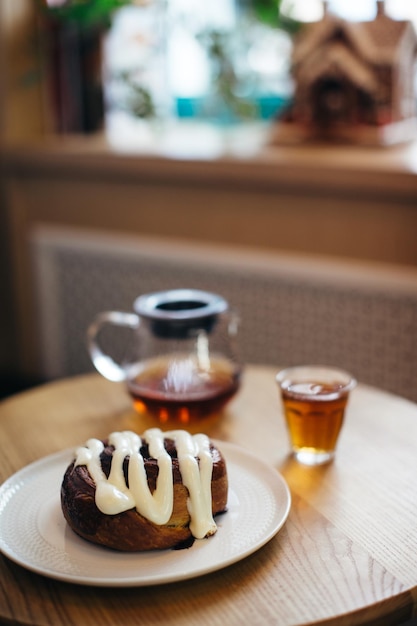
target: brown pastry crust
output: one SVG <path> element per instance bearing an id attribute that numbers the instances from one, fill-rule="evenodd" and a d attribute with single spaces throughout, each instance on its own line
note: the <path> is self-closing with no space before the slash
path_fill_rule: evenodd
<path id="1" fill-rule="evenodd" d="M 69 525 L 78 535 L 91 542 L 122 551 L 144 551 L 191 546 L 193 538 L 189 528 L 190 518 L 187 507 L 188 489 L 183 485 L 173 440 L 165 439 L 165 446 L 172 459 L 174 491 L 174 503 L 172 515 L 166 524 L 158 525 L 148 520 L 133 509 L 114 515 L 106 515 L 99 510 L 95 503 L 95 484 L 85 465 L 75 466 L 73 461 L 65 472 L 61 488 L 61 504 L 64 516 Z M 220 451 L 210 442 L 210 448 L 213 460 L 212 484 L 212 511 L 214 515 L 225 511 L 227 504 L 228 481 L 225 461 Z M 141 450 L 144 460 L 150 491 L 155 490 L 158 467 L 156 460 L 150 457 L 146 444 Z M 108 476 L 110 471 L 112 456 L 114 448 L 104 441 L 105 447 L 100 457 L 103 472 Z M 124 462 L 124 472 L 127 481 L 128 458 Z"/>

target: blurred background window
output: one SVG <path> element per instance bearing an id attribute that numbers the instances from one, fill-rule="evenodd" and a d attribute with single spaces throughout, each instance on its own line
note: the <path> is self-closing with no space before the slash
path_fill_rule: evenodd
<path id="1" fill-rule="evenodd" d="M 107 112 L 119 116 L 128 115 L 143 119 L 164 119 L 168 118 L 195 119 L 227 124 L 242 120 L 269 119 L 284 105 L 291 91 L 291 85 L 287 75 L 291 44 L 289 34 L 274 24 L 256 19 L 248 0 L 214 0 L 202 4 L 200 0 L 154 0 L 146 5 L 125 7 L 115 15 L 112 28 L 106 40 L 105 55 L 105 84 Z"/>
<path id="2" fill-rule="evenodd" d="M 376 10 L 376 2 L 373 0 L 329 0 L 328 7 L 335 13 L 347 19 L 358 20 L 367 20 L 374 18 Z M 391 17 L 395 19 L 411 19 L 417 29 L 417 3 L 413 0 L 385 0 L 385 5 L 386 13 Z M 308 0 L 298 0 L 297 4 L 308 4 Z"/>
<path id="3" fill-rule="evenodd" d="M 101 83 L 91 80 L 91 61 L 86 64 L 90 80 L 82 81 L 77 89 L 75 75 L 70 75 L 71 63 L 61 62 L 59 88 L 55 90 L 56 108 L 62 107 L 67 118 L 61 125 L 64 131 L 77 130 L 77 124 L 70 121 L 78 115 L 76 109 L 83 96 L 89 103 L 93 120 L 84 124 L 81 130 L 94 131 L 100 125 L 94 120 L 101 117 L 110 136 L 127 136 L 145 131 L 151 122 L 159 124 L 174 121 L 196 121 L 224 127 L 243 122 L 261 122 L 273 119 L 287 106 L 292 94 L 290 67 L 292 36 L 303 23 L 319 20 L 323 14 L 323 0 L 211 0 L 205 3 L 197 0 L 112 0 L 114 5 L 124 5 L 113 13 L 110 27 L 103 38 L 102 72 Z M 371 20 L 376 14 L 376 0 L 327 0 L 328 10 L 346 19 L 357 20 Z M 396 19 L 412 19 L 417 29 L 417 3 L 409 0 L 385 0 L 386 14 Z M 64 47 L 71 47 L 75 34 L 66 28 Z M 91 58 L 89 40 L 76 34 Z M 64 93 L 62 75 L 68 75 L 69 88 Z M 49 6 L 65 4 L 65 0 L 48 0 Z M 104 111 L 99 110 L 100 88 Z M 51 58 L 60 59 L 53 48 Z M 88 90 L 87 94 L 80 93 L 83 86 Z M 62 34 L 58 49 L 62 52 Z"/>

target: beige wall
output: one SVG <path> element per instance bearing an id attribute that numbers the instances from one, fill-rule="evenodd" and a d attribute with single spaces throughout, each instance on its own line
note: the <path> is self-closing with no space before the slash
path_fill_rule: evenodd
<path id="1" fill-rule="evenodd" d="M 284 150 L 246 160 L 183 161 L 134 155 L 120 155 L 104 146 L 93 150 L 91 138 L 8 150 L 6 156 L 6 195 L 13 275 L 13 293 L 17 331 L 15 356 L 19 370 L 29 377 L 36 376 L 38 359 L 33 301 L 33 276 L 30 252 L 30 236 L 37 226 L 69 227 L 101 232 L 180 239 L 195 243 L 224 244 L 254 251 L 282 252 L 325 260 L 330 266 L 337 259 L 356 265 L 395 266 L 415 275 L 417 267 L 417 177 L 410 169 L 378 161 L 379 153 L 316 148 L 292 151 Z M 363 170 L 363 160 L 369 163 Z"/>
<path id="2" fill-rule="evenodd" d="M 35 0 L 0 0 L 0 149 L 7 143 L 25 142 L 29 138 L 36 138 L 42 135 L 44 130 L 43 107 L 43 91 L 40 58 L 36 39 Z M 10 227 L 5 199 L 3 168 L 3 155 L 0 153 L 0 274 L 1 294 L 0 317 L 0 379 L 6 377 L 6 383 L 0 383 L 0 391 L 14 377 L 19 368 L 15 341 L 17 334 L 15 301 L 13 297 L 14 269 L 11 262 L 11 254 Z"/>
<path id="3" fill-rule="evenodd" d="M 44 130 L 43 107 L 43 91 L 40 54 L 36 33 L 35 0 L 1 0 L 0 5 L 0 134 L 0 140 L 7 141 L 14 141 L 25 140 L 29 137 L 40 136 Z"/>

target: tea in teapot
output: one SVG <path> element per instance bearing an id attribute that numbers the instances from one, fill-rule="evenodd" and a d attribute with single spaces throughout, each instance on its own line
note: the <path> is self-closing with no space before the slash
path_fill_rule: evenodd
<path id="1" fill-rule="evenodd" d="M 242 367 L 237 356 L 236 342 L 237 330 L 237 317 L 229 311 L 228 303 L 221 296 L 203 291 L 192 289 L 177 289 L 139 296 L 134 303 L 134 314 L 112 311 L 99 314 L 88 330 L 88 342 L 91 358 L 97 370 L 108 379 L 117 381 L 125 380 L 136 410 L 154 415 L 162 423 L 178 421 L 184 424 L 218 413 L 239 388 Z M 128 327 L 132 330 L 131 352 L 123 363 L 118 363 L 102 351 L 98 341 L 100 331 L 105 324 Z"/>

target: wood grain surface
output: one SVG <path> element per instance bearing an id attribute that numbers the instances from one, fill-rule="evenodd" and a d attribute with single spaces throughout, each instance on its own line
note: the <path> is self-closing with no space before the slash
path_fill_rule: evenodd
<path id="1" fill-rule="evenodd" d="M 417 616 L 417 406 L 400 398 L 360 385 L 352 393 L 335 460 L 327 466 L 312 468 L 300 466 L 291 458 L 273 368 L 247 367 L 242 388 L 221 418 L 201 422 L 197 430 L 217 439 L 235 443 L 257 454 L 285 477 L 292 493 L 292 507 L 286 524 L 270 542 L 254 554 L 232 566 L 191 580 L 145 588 L 99 588 L 56 581 L 28 571 L 0 556 L 0 623 L 47 625 L 115 625 L 146 624 L 218 626 L 239 624 L 287 626 L 291 625 L 320 624 L 343 626 L 365 624 L 397 625 Z M 89 437 L 106 437 L 112 430 L 129 429 L 140 432 L 155 423 L 135 414 L 122 384 L 111 383 L 94 374 L 49 384 L 3 401 L 0 405 L 1 482 L 29 463 L 51 453 L 83 443 Z"/>

